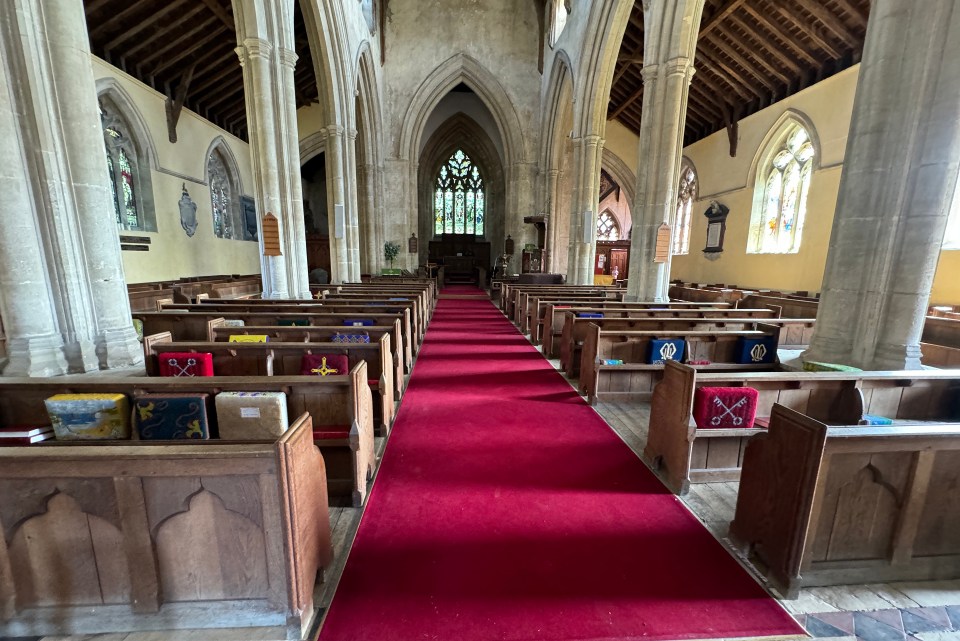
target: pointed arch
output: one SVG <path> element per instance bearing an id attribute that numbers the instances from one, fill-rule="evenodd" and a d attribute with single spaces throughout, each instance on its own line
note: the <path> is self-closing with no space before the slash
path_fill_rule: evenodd
<path id="1" fill-rule="evenodd" d="M 551 68 L 545 103 L 547 107 L 547 111 L 545 115 L 540 155 L 541 167 L 548 169 L 556 169 L 559 164 L 560 144 L 564 137 L 564 133 L 558 130 L 562 125 L 565 107 L 573 108 L 572 102 L 576 92 L 571 62 L 566 52 L 559 49 L 555 54 Z"/>
<path id="2" fill-rule="evenodd" d="M 418 145 L 425 129 L 428 118 L 442 98 L 461 82 L 473 90 L 491 113 L 493 117 L 504 145 L 507 167 L 520 161 L 524 154 L 522 128 L 512 101 L 495 76 L 475 59 L 468 55 L 460 53 L 453 56 L 433 70 L 416 91 L 404 115 L 399 140 L 398 156 L 404 160 L 416 161 Z"/>
<path id="3" fill-rule="evenodd" d="M 804 128 L 809 136 L 815 152 L 813 170 L 819 170 L 822 156 L 821 147 L 817 130 L 811 118 L 803 112 L 794 108 L 787 108 L 783 112 L 769 129 L 760 144 L 753 159 L 748 176 L 748 186 L 756 183 L 758 171 L 771 154 L 771 148 L 784 138 L 791 124 Z"/>
<path id="4" fill-rule="evenodd" d="M 211 203 L 211 224 L 215 236 L 226 239 L 245 240 L 253 239 L 246 227 L 240 202 L 242 187 L 236 158 L 222 136 L 217 136 L 208 147 L 205 165 L 205 182 L 210 191 Z"/>
<path id="5" fill-rule="evenodd" d="M 629 205 L 632 209 L 636 188 L 636 183 L 637 179 L 636 175 L 622 159 L 612 151 L 606 147 L 602 150 L 601 167 L 606 170 L 622 189 L 626 195 Z"/>
<path id="6" fill-rule="evenodd" d="M 151 170 L 159 168 L 157 153 L 149 130 L 134 102 L 115 78 L 104 78 L 97 81 L 96 86 L 103 130 L 106 159 L 118 224 L 121 229 L 157 232 L 157 223 Z"/>

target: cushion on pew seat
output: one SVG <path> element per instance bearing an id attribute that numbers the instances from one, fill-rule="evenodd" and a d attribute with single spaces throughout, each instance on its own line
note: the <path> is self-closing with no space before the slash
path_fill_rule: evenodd
<path id="1" fill-rule="evenodd" d="M 577 314 L 577 318 L 604 318 L 604 314 L 602 313 L 586 312 L 582 312 Z"/>
<path id="2" fill-rule="evenodd" d="M 227 342 L 236 343 L 264 343 L 269 342 L 269 335 L 264 335 L 237 334 L 239 335 L 230 335 Z"/>
<path id="3" fill-rule="evenodd" d="M 309 326 L 310 322 L 309 319 L 278 319 L 278 326 L 283 326 L 287 327 L 296 326 Z"/>
<path id="4" fill-rule="evenodd" d="M 313 429 L 313 440 L 316 441 L 330 439 L 340 439 L 349 438 L 350 430 L 350 426 L 320 426 Z"/>
<path id="5" fill-rule="evenodd" d="M 138 434 L 144 440 L 201 439 L 206 439 L 210 437 L 209 407 L 211 399 L 210 395 L 203 393 L 192 394 L 182 393 L 170 394 L 141 394 L 136 397 L 134 403 L 134 418 Z"/>
<path id="6" fill-rule="evenodd" d="M 172 377 L 205 377 L 214 375 L 212 357 L 212 353 L 172 352 L 158 354 L 159 370 L 161 376 Z"/>
<path id="7" fill-rule="evenodd" d="M 142 343 L 143 341 L 143 333 L 144 329 L 142 320 L 138 319 L 133 319 L 133 325 L 139 341 Z"/>
<path id="8" fill-rule="evenodd" d="M 351 333 L 343 334 L 337 331 L 331 339 L 331 342 L 335 343 L 352 344 L 366 344 L 370 343 L 370 336 L 366 333 Z"/>
<path id="9" fill-rule="evenodd" d="M 45 405 L 55 433 L 58 440 L 108 439 L 129 439 L 131 431 L 129 402 L 125 394 L 95 393 L 93 394 L 57 394 L 45 400 Z"/>
<path id="10" fill-rule="evenodd" d="M 682 361 L 685 349 L 685 340 L 681 339 L 654 339 L 650 341 L 650 351 L 647 362 L 650 364 L 663 364 L 666 360 Z"/>
<path id="11" fill-rule="evenodd" d="M 803 369 L 806 371 L 811 371 L 815 372 L 820 371 L 860 372 L 864 370 L 856 367 L 839 364 L 834 364 L 822 362 L 806 361 L 803 365 Z"/>
<path id="12" fill-rule="evenodd" d="M 375 388 L 379 387 L 380 382 L 379 379 L 368 379 L 368 385 Z"/>
<path id="13" fill-rule="evenodd" d="M 743 337 L 739 338 L 736 353 L 737 362 L 741 364 L 750 364 L 773 363 L 776 361 L 777 353 L 777 337 L 773 336 L 767 336 L 762 338 L 751 338 Z"/>
<path id="14" fill-rule="evenodd" d="M 317 375 L 321 376 L 336 375 L 345 375 L 349 373 L 349 361 L 347 356 L 342 354 L 306 354 L 302 357 L 300 375 Z"/>
<path id="15" fill-rule="evenodd" d="M 892 425 L 894 424 L 893 419 L 876 415 L 864 414 L 861 420 L 861 425 L 873 426 Z"/>
<path id="16" fill-rule="evenodd" d="M 697 389 L 694 396 L 693 415 L 697 428 L 706 429 L 752 428 L 755 422 L 758 396 L 758 390 L 748 387 L 702 387 Z"/>
<path id="17" fill-rule="evenodd" d="M 371 319 L 347 319 L 343 321 L 343 325 L 346 326 L 362 327 L 363 326 L 373 326 L 375 322 Z"/>
<path id="18" fill-rule="evenodd" d="M 753 427 L 757 429 L 769 429 L 770 418 L 768 417 L 755 417 Z"/>
<path id="19" fill-rule="evenodd" d="M 245 327 L 245 321 L 238 319 L 228 319 L 223 321 L 223 326 L 228 327 Z"/>
<path id="20" fill-rule="evenodd" d="M 221 392 L 216 396 L 215 401 L 217 422 L 220 438 L 224 440 L 260 440 L 277 438 L 285 432 L 288 426 L 288 420 L 286 394 L 282 392 Z"/>

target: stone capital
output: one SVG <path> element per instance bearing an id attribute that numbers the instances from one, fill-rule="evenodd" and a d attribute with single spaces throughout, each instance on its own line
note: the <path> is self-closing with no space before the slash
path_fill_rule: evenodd
<path id="1" fill-rule="evenodd" d="M 644 65 L 641 69 L 641 76 L 643 84 L 646 84 L 656 79 L 659 73 L 659 65 L 655 64 L 648 65 Z"/>
<path id="2" fill-rule="evenodd" d="M 346 132 L 347 137 L 351 140 L 355 140 L 358 136 L 358 130 L 354 128 L 350 128 L 346 130 Z"/>
<path id="3" fill-rule="evenodd" d="M 334 124 L 332 125 L 328 125 L 324 130 L 329 138 L 334 138 L 343 136 L 345 132 L 345 127 L 338 125 Z"/>
<path id="4" fill-rule="evenodd" d="M 278 48 L 277 51 L 280 64 L 291 69 L 295 68 L 297 62 L 299 58 L 298 54 L 295 51 L 283 48 Z"/>
<path id="5" fill-rule="evenodd" d="M 665 73 L 667 77 L 678 75 L 688 76 L 688 81 L 692 76 L 694 68 L 691 59 L 686 57 L 678 57 L 668 60 L 665 64 Z"/>
<path id="6" fill-rule="evenodd" d="M 264 60 L 270 60 L 273 54 L 273 45 L 269 42 L 265 40 L 257 38 L 248 38 L 243 41 L 243 45 L 236 48 L 241 59 L 241 64 L 244 60 L 244 56 L 248 59 L 260 58 Z"/>

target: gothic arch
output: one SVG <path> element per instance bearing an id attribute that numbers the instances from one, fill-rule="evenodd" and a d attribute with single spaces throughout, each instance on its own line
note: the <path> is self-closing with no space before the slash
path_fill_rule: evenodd
<path id="1" fill-rule="evenodd" d="M 510 98 L 494 75 L 471 56 L 461 53 L 453 56 L 433 70 L 418 88 L 405 113 L 399 138 L 398 156 L 405 160 L 417 161 L 417 149 L 424 131 L 428 118 L 442 98 L 461 82 L 472 89 L 492 114 L 504 146 L 505 160 L 508 167 L 522 159 L 524 155 L 522 130 L 519 118 Z"/>
<path id="2" fill-rule="evenodd" d="M 586 33 L 577 76 L 583 80 L 576 103 L 581 106 L 575 116 L 575 124 L 578 135 L 602 135 L 605 130 L 608 106 L 615 66 L 634 2 L 630 0 L 601 0 L 591 4 Z"/>
<path id="3" fill-rule="evenodd" d="M 122 113 L 145 157 L 149 160 L 150 168 L 159 169 L 160 165 L 157 153 L 150 130 L 135 103 L 120 83 L 114 77 L 107 77 L 96 80 L 96 90 L 98 99 L 106 97 L 112 101 Z"/>
<path id="4" fill-rule="evenodd" d="M 231 149 L 222 136 L 217 136 L 210 144 L 204 157 L 204 176 L 205 184 L 211 189 L 210 218 L 211 229 L 214 229 L 214 221 L 212 196 L 214 176 L 210 170 L 211 160 L 218 156 L 224 166 L 226 175 L 225 177 L 230 188 L 230 199 L 229 208 L 231 235 L 218 237 L 235 240 L 245 240 L 247 236 L 243 214 L 240 204 L 240 197 L 243 193 L 241 179 L 237 161 Z"/>
<path id="5" fill-rule="evenodd" d="M 328 135 L 325 129 L 307 136 L 299 141 L 300 161 L 301 166 L 320 154 L 325 152 Z"/>
<path id="6" fill-rule="evenodd" d="M 560 147 L 559 143 L 565 136 L 564 132 L 558 131 L 562 124 L 562 117 L 565 106 L 573 109 L 572 99 L 576 92 L 571 62 L 565 51 L 559 50 L 554 56 L 546 98 L 547 111 L 544 121 L 546 125 L 543 129 L 543 135 L 541 143 L 541 167 L 548 169 L 556 169 L 559 164 Z"/>
<path id="7" fill-rule="evenodd" d="M 602 156 L 601 165 L 618 184 L 626 195 L 632 214 L 632 209 L 636 188 L 636 175 L 619 156 L 605 147 L 602 152 Z"/>
<path id="8" fill-rule="evenodd" d="M 813 172 L 819 170 L 822 156 L 820 143 L 816 127 L 811 119 L 803 112 L 793 108 L 787 108 L 768 130 L 755 153 L 747 179 L 747 186 L 755 185 L 759 171 L 776 145 L 787 132 L 791 124 L 804 128 L 809 137 L 815 151 L 812 168 Z"/>
<path id="9" fill-rule="evenodd" d="M 204 183 L 209 186 L 210 176 L 207 167 L 207 160 L 215 151 L 219 151 L 228 161 L 229 169 L 233 173 L 236 185 L 238 195 L 243 194 L 243 187 L 241 180 L 238 163 L 235 155 L 230 147 L 222 135 L 218 135 L 210 143 L 203 158 L 204 166 Z"/>

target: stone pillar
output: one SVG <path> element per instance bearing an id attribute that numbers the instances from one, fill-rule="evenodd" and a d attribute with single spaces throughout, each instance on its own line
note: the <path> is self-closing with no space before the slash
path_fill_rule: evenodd
<path id="1" fill-rule="evenodd" d="M 346 230 L 345 193 L 345 176 L 346 150 L 344 129 L 336 124 L 327 127 L 328 133 L 326 155 L 326 166 L 328 182 L 328 213 L 331 263 L 330 284 L 339 284 L 350 281 L 348 242 Z M 343 211 L 338 232 L 336 209 L 338 204 Z"/>
<path id="2" fill-rule="evenodd" d="M 573 139 L 574 153 L 574 186 L 571 212 L 567 275 L 567 284 L 592 285 L 594 281 L 594 266 L 596 250 L 596 221 L 599 193 L 599 182 L 603 141 L 601 137 L 595 134 Z M 588 225 L 585 231 L 584 225 Z"/>
<path id="3" fill-rule="evenodd" d="M 871 11 L 821 294 L 821 301 L 814 336 L 803 360 L 849 364 L 866 369 L 915 369 L 920 367 L 920 338 L 948 215 L 960 168 L 960 8 L 954 0 L 875 0 Z"/>
<path id="4" fill-rule="evenodd" d="M 246 38 L 236 49 L 243 71 L 249 138 L 258 210 L 258 223 L 264 298 L 281 299 L 290 297 L 286 264 L 286 242 L 280 241 L 285 256 L 263 256 L 262 218 L 269 212 L 274 214 L 280 222 L 281 239 L 285 238 L 285 216 L 283 216 L 277 148 L 277 120 L 275 116 L 270 64 L 273 56 L 273 46 L 268 42 L 258 38 Z"/>
<path id="5" fill-rule="evenodd" d="M 347 282 L 360 282 L 360 230 L 358 210 L 358 195 L 356 143 L 359 131 L 352 128 L 346 131 L 346 159 L 345 163 L 346 195 L 345 212 L 348 267 Z"/>
<path id="6" fill-rule="evenodd" d="M 691 58 L 677 57 L 660 64 L 648 64 L 642 70 L 644 87 L 639 148 L 643 160 L 640 164 L 634 208 L 632 212 L 634 222 L 631 237 L 631 250 L 628 280 L 628 296 L 629 300 L 668 301 L 670 258 L 664 263 L 654 263 L 657 230 L 664 222 L 674 227 L 688 92 L 694 70 Z"/>
<path id="7" fill-rule="evenodd" d="M 546 172 L 545 191 L 545 214 L 547 230 L 546 239 L 545 259 L 546 271 L 553 273 L 557 273 L 555 257 L 562 247 L 558 238 L 557 193 L 559 170 L 551 169 Z"/>
<path id="8" fill-rule="evenodd" d="M 101 369 L 132 366 L 143 362 L 143 352 L 132 324 L 131 313 L 123 269 L 116 223 L 113 216 L 113 198 L 103 160 L 103 136 L 82 2 L 44 2 L 42 8 L 36 7 L 42 18 L 57 101 L 61 107 L 57 113 L 64 148 L 82 248 L 82 260 L 90 293 L 94 322 L 92 335 Z"/>
<path id="9" fill-rule="evenodd" d="M 358 215 L 360 231 L 360 240 L 367 258 L 361 265 L 362 271 L 375 275 L 379 275 L 383 251 L 382 232 L 380 228 L 380 203 L 377 185 L 382 179 L 377 167 L 372 164 L 364 164 L 359 166 L 358 175 Z M 401 243 L 403 247 L 401 254 L 406 252 L 406 243 Z"/>
<path id="10" fill-rule="evenodd" d="M 67 373 L 67 364 L 63 354 L 63 346 L 50 296 L 50 285 L 47 279 L 43 248 L 30 187 L 29 175 L 17 125 L 18 111 L 16 85 L 7 65 L 0 59 L 0 223 L 4 227 L 0 237 L 0 304 L 7 341 L 6 349 L 8 361 L 2 373 L 7 376 L 51 376 Z M 11 61 L 10 44 L 4 37 L 5 29 L 0 29 L 0 56 Z M 0 14 L 0 22 L 9 19 L 9 14 Z"/>

